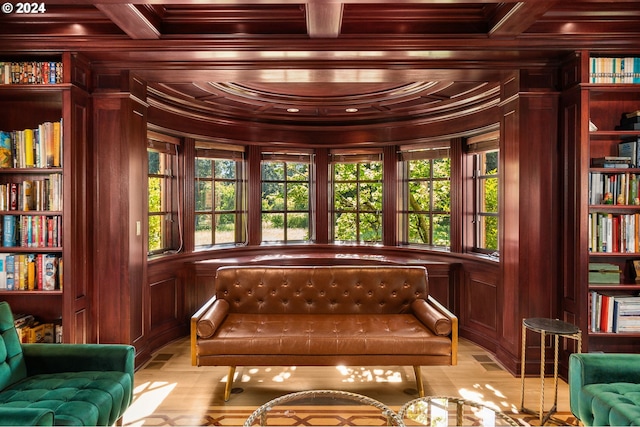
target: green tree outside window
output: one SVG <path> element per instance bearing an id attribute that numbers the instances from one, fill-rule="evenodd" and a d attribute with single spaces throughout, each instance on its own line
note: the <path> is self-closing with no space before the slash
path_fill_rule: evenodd
<path id="1" fill-rule="evenodd" d="M 275 160 L 266 160 L 261 162 L 262 196 L 262 241 L 269 242 L 309 241 L 311 236 L 310 221 L 311 216 L 310 207 L 310 162 Z"/>
<path id="2" fill-rule="evenodd" d="M 236 160 L 232 159 L 200 157 L 195 160 L 195 247 L 204 247 L 213 245 L 235 243 L 239 241 L 241 234 L 238 229 L 240 220 L 238 199 L 239 195 L 239 171 L 240 163 Z"/>
<path id="3" fill-rule="evenodd" d="M 353 241 L 363 243 L 382 242 L 382 214 L 383 184 L 382 180 L 383 170 L 382 161 L 369 161 L 367 162 L 345 163 L 333 163 L 333 209 L 334 241 Z"/>
<path id="4" fill-rule="evenodd" d="M 412 243 L 446 247 L 450 247 L 450 200 L 451 196 L 450 173 L 450 158 L 437 158 L 435 159 L 417 159 L 408 161 L 407 193 L 408 197 L 408 242 Z"/>
<path id="5" fill-rule="evenodd" d="M 477 182 L 478 194 L 476 198 L 477 208 L 476 207 L 477 216 L 476 245 L 478 249 L 496 252 L 499 251 L 498 218 L 499 220 L 498 207 L 498 180 L 499 152 L 496 150 L 479 153 L 475 156 L 479 164 Z"/>

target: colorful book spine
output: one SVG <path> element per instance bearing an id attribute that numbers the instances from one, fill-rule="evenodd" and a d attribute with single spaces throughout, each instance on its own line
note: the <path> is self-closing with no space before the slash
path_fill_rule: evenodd
<path id="1" fill-rule="evenodd" d="M 43 258 L 44 266 L 43 286 L 43 290 L 53 290 L 56 288 L 56 284 L 58 263 L 58 259 L 55 255 L 51 254 L 45 254 Z"/>
<path id="2" fill-rule="evenodd" d="M 7 286 L 7 290 L 15 290 L 15 254 L 8 254 L 6 261 L 6 270 Z"/>
<path id="3" fill-rule="evenodd" d="M 12 215 L 3 215 L 3 247 L 12 247 L 16 245 L 16 216 Z"/>

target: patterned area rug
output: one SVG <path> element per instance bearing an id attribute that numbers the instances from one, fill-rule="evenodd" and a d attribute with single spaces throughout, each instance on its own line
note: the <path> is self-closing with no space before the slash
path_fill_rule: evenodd
<path id="1" fill-rule="evenodd" d="M 334 407 L 305 407 L 293 406 L 289 408 L 280 409 L 268 417 L 268 425 L 273 426 L 383 426 L 388 425 L 386 418 L 378 411 L 372 408 L 344 406 Z M 125 425 L 134 426 L 242 426 L 255 409 L 244 407 L 211 407 L 206 413 L 201 415 L 178 413 L 155 414 Z M 577 420 L 569 413 L 557 413 L 545 425 L 566 426 L 579 426 Z M 525 426 L 539 426 L 539 420 L 536 416 L 525 414 L 514 414 L 513 417 L 521 424 Z M 407 423 L 407 425 L 418 425 Z"/>

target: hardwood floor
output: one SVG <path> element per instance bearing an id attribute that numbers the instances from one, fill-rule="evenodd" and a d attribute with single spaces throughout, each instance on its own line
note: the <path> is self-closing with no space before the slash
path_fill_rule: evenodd
<path id="1" fill-rule="evenodd" d="M 125 415 L 124 425 L 176 425 L 166 419 L 179 414 L 188 414 L 193 420 L 216 411 L 251 410 L 276 397 L 296 391 L 316 389 L 337 389 L 365 395 L 384 403 L 396 410 L 406 402 L 417 397 L 412 366 L 378 367 L 238 367 L 233 392 L 229 401 L 224 403 L 223 395 L 228 367 L 191 367 L 189 341 L 187 337 L 169 344 L 157 352 L 150 361 L 136 372 L 134 402 Z M 480 402 L 509 413 L 518 412 L 520 405 L 521 380 L 507 372 L 495 362 L 491 354 L 469 341 L 460 339 L 458 366 L 422 367 L 426 395 L 445 395 L 461 397 Z M 538 410 L 540 401 L 540 378 L 528 377 L 526 381 L 525 407 Z M 561 379 L 558 386 L 558 413 L 569 414 L 568 385 Z M 545 411 L 553 404 L 553 378 L 547 378 L 545 382 Z"/>

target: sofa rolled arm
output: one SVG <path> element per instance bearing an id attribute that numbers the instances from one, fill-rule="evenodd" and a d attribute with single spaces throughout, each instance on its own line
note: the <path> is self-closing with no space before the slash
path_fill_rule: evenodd
<path id="1" fill-rule="evenodd" d="M 427 299 L 418 299 L 413 302 L 411 306 L 413 312 L 416 317 L 435 334 L 439 336 L 450 336 L 452 343 L 452 350 L 451 361 L 452 365 L 457 365 L 458 333 L 458 318 L 431 296 L 427 296 Z"/>
<path id="2" fill-rule="evenodd" d="M 212 336 L 217 328 L 222 322 L 228 313 L 229 305 L 226 300 L 219 299 L 214 296 L 201 307 L 191 318 L 190 326 L 191 358 L 192 366 L 197 366 L 197 341 L 199 337 L 204 338 L 208 338 Z"/>
<path id="3" fill-rule="evenodd" d="M 0 426 L 54 426 L 54 414 L 53 410 L 45 408 L 26 408 L 0 407 Z"/>
<path id="4" fill-rule="evenodd" d="M 604 384 L 620 382 L 631 383 L 640 383 L 640 354 L 616 353 L 572 353 L 569 358 L 569 373 L 570 409 L 574 415 L 578 415 L 579 396 L 579 392 L 583 386 L 590 384 Z"/>
<path id="5" fill-rule="evenodd" d="M 412 309 L 415 316 L 435 334 L 441 336 L 448 336 L 451 332 L 451 320 L 443 314 L 425 300 L 423 299 L 417 299 L 412 304 Z"/>
<path id="6" fill-rule="evenodd" d="M 227 314 L 230 306 L 226 300 L 218 299 L 214 303 L 209 310 L 200 317 L 197 323 L 196 330 L 199 337 L 204 338 L 209 338 L 214 335 L 217 328 L 221 325 Z"/>
<path id="7" fill-rule="evenodd" d="M 133 385 L 135 362 L 135 349 L 132 345 L 118 344 L 58 344 L 39 343 L 35 344 L 22 344 L 28 375 L 68 372 L 95 371 L 114 371 L 126 373 L 130 376 Z"/>

